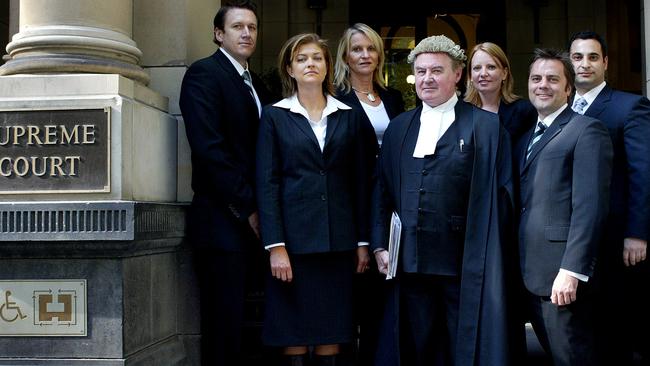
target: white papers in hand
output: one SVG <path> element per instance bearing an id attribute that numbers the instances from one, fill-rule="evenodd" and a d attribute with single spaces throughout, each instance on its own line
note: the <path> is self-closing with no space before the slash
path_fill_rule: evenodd
<path id="1" fill-rule="evenodd" d="M 400 247 L 401 230 L 402 226 L 401 221 L 397 213 L 393 212 L 391 218 L 389 238 L 389 246 L 388 251 L 389 255 L 388 266 L 388 271 L 386 279 L 388 280 L 396 277 Z"/>

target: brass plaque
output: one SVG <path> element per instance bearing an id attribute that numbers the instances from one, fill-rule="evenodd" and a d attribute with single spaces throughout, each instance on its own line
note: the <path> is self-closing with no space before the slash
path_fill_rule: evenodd
<path id="1" fill-rule="evenodd" d="M 0 194 L 110 192 L 110 107 L 99 109 L 0 111 Z"/>
<path id="2" fill-rule="evenodd" d="M 87 299 L 86 280 L 0 280 L 0 336 L 87 336 Z"/>

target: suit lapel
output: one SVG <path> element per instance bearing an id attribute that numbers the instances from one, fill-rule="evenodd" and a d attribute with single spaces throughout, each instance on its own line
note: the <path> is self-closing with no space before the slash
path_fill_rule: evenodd
<path id="1" fill-rule="evenodd" d="M 520 144 L 519 142 L 518 147 L 517 153 L 518 155 L 518 162 L 519 172 L 523 174 L 524 167 L 526 163 L 526 156 L 527 148 L 534 132 L 535 128 L 532 128 L 524 134 L 520 140 Z"/>
<path id="2" fill-rule="evenodd" d="M 415 109 L 411 115 L 411 120 L 404 124 L 402 129 L 398 131 L 396 142 L 398 142 L 397 147 L 399 150 L 392 154 L 391 167 L 392 165 L 393 182 L 396 182 L 397 194 L 396 200 L 398 212 L 401 212 L 401 200 L 399 197 L 401 190 L 401 163 L 403 154 L 412 154 L 412 151 L 405 151 L 406 137 L 409 129 L 414 128 L 416 123 L 419 124 L 419 122 L 422 110 L 422 105 L 421 105 Z M 417 140 L 417 133 L 416 138 Z"/>
<path id="3" fill-rule="evenodd" d="M 548 128 L 544 133 L 539 141 L 535 145 L 532 150 L 529 157 L 526 160 L 522 170 L 522 173 L 529 167 L 531 163 L 537 156 L 542 149 L 556 136 L 561 132 L 563 128 L 572 118 L 574 113 L 570 107 L 567 107 L 556 119 Z M 526 153 L 524 148 L 524 158 Z"/>
<path id="4" fill-rule="evenodd" d="M 237 71 L 231 62 L 223 52 L 219 50 L 217 50 L 214 55 L 215 59 L 217 63 L 223 70 L 235 87 L 237 92 L 242 96 L 243 103 L 246 103 L 250 105 L 250 108 L 255 108 L 257 111 L 257 105 L 241 75 Z"/>
<path id="5" fill-rule="evenodd" d="M 601 113 L 606 109 L 611 99 L 612 90 L 607 84 L 604 89 L 600 92 L 596 98 L 589 107 L 584 114 L 584 115 L 595 118 L 598 118 Z"/>
<path id="6" fill-rule="evenodd" d="M 335 112 L 330 114 L 327 118 L 327 124 L 325 141 L 323 150 L 324 152 L 335 134 L 338 127 L 340 123 L 340 115 L 339 110 Z"/>
<path id="7" fill-rule="evenodd" d="M 309 122 L 305 117 L 301 115 L 296 113 L 290 112 L 289 115 L 290 117 L 297 126 L 302 133 L 303 133 L 315 144 L 315 148 L 320 152 L 320 147 L 317 139 Z"/>

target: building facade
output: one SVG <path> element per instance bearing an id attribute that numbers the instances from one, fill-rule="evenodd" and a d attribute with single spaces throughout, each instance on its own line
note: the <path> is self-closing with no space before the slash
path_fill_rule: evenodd
<path id="1" fill-rule="evenodd" d="M 0 364 L 198 365 L 198 300 L 189 247 L 184 239 L 184 207 L 192 199 L 190 154 L 178 101 L 182 78 L 189 64 L 214 52 L 212 21 L 221 0 L 6 0 L 0 4 L 0 44 L 6 51 L 0 70 L 0 313 Z M 444 33 L 466 49 L 486 40 L 502 45 L 511 60 L 517 93 L 525 96 L 528 63 L 534 47 L 564 48 L 572 32 L 590 29 L 605 35 L 609 45 L 608 82 L 618 89 L 648 95 L 650 0 L 444 0 L 424 2 L 415 0 L 258 0 L 259 34 L 257 49 L 249 64 L 277 91 L 276 58 L 283 41 L 300 32 L 318 32 L 335 48 L 344 29 L 354 22 L 365 22 L 381 33 L 386 45 L 385 80 L 404 93 L 408 105 L 415 105 L 414 88 L 405 81 L 411 70 L 405 60 L 408 53 L 421 38 Z M 263 363 L 258 337 L 261 300 L 258 292 L 250 291 L 246 338 L 251 360 Z"/>

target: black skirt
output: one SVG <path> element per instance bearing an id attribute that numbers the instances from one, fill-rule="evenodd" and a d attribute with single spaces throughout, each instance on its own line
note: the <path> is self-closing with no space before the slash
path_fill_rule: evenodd
<path id="1" fill-rule="evenodd" d="M 355 251 L 343 252 L 295 255 L 289 254 L 293 275 L 293 281 L 288 283 L 272 277 L 269 270 L 267 279 L 265 317 L 263 333 L 263 341 L 266 345 L 279 347 L 335 344 L 352 342 L 354 336 L 352 290 L 356 256 Z"/>

